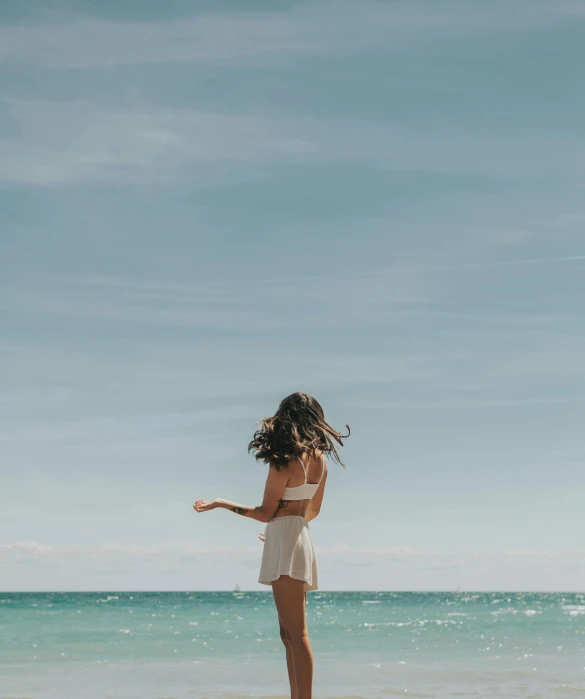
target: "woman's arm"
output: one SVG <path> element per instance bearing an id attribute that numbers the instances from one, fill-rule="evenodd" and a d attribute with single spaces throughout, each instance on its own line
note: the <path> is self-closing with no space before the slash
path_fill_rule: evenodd
<path id="1" fill-rule="evenodd" d="M 217 506 L 231 511 L 237 514 L 262 522 L 267 522 L 271 517 L 267 517 L 267 511 L 262 506 L 247 506 L 223 499 L 216 499 Z"/>
<path id="2" fill-rule="evenodd" d="M 194 509 L 199 512 L 203 512 L 218 508 L 226 509 L 242 516 L 247 517 L 262 522 L 267 522 L 271 520 L 278 509 L 281 498 L 289 477 L 288 471 L 277 471 L 275 467 L 270 467 L 266 483 L 262 505 L 258 506 L 247 506 L 220 498 L 209 501 L 199 500 L 194 504 Z"/>
<path id="3" fill-rule="evenodd" d="M 308 521 L 310 521 L 314 519 L 318 516 L 319 512 L 314 510 L 310 507 L 305 513 L 304 518 Z"/>

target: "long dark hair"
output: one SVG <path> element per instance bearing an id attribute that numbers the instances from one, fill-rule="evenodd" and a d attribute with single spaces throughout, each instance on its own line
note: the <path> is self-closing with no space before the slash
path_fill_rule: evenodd
<path id="1" fill-rule="evenodd" d="M 262 419 L 248 447 L 248 452 L 254 451 L 256 459 L 272 465 L 278 470 L 285 468 L 289 461 L 308 452 L 314 457 L 316 448 L 331 456 L 336 462 L 345 467 L 338 454 L 336 444 L 343 447 L 343 440 L 350 436 L 350 427 L 346 425 L 348 432 L 345 436 L 334 429 L 326 422 L 323 409 L 315 397 L 298 391 L 282 400 L 274 416 Z"/>

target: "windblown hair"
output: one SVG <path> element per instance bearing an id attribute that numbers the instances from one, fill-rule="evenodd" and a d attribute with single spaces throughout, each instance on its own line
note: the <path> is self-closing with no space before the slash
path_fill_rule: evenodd
<path id="1" fill-rule="evenodd" d="M 348 433 L 344 435 L 334 429 L 326 422 L 323 409 L 315 398 L 305 393 L 298 392 L 290 395 L 281 401 L 275 416 L 264 418 L 260 423 L 248 447 L 248 451 L 254 451 L 256 460 L 261 460 L 279 470 L 284 469 L 290 460 L 308 452 L 314 457 L 316 450 L 320 450 L 344 467 L 345 465 L 339 456 L 336 444 L 343 447 L 343 440 L 350 436 L 350 427 L 346 425 Z"/>

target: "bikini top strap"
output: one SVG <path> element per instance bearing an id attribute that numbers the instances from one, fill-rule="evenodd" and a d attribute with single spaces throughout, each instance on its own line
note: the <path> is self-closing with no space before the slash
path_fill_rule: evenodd
<path id="1" fill-rule="evenodd" d="M 301 457 L 297 457 L 301 464 L 304 472 L 305 478 L 305 485 L 307 481 L 307 475 L 305 466 Z"/>

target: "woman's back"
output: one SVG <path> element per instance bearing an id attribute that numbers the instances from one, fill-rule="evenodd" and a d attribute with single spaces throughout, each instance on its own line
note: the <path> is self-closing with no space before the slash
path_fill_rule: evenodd
<path id="1" fill-rule="evenodd" d="M 287 465 L 290 475 L 280 501 L 275 517 L 292 515 L 305 516 L 306 512 L 314 506 L 319 509 L 322 501 L 324 484 L 323 477 L 327 469 L 325 455 L 318 451 L 313 455 L 306 453 L 289 461 Z"/>

